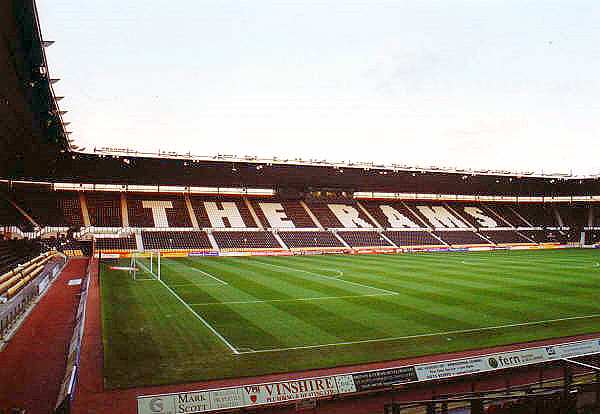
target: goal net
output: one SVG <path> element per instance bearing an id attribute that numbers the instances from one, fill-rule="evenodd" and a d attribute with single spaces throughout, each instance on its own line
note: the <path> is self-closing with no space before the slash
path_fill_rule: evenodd
<path id="1" fill-rule="evenodd" d="M 160 251 L 147 251 L 131 252 L 130 273 L 134 280 L 141 280 L 156 279 L 160 280 L 161 276 L 161 258 Z"/>

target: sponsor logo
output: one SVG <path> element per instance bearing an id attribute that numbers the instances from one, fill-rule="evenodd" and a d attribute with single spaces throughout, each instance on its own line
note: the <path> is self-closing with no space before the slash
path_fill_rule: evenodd
<path id="1" fill-rule="evenodd" d="M 164 411 L 164 403 L 162 398 L 156 397 L 157 398 L 152 398 L 149 403 L 149 406 L 152 413 L 163 413 Z"/>
<path id="2" fill-rule="evenodd" d="M 552 356 L 556 355 L 556 349 L 555 351 L 554 347 L 546 347 L 546 351 L 548 355 Z"/>
<path id="3" fill-rule="evenodd" d="M 495 369 L 498 368 L 499 364 L 497 360 L 494 358 L 489 358 L 488 361 L 488 363 L 490 367 Z"/>
<path id="4" fill-rule="evenodd" d="M 503 356 L 501 355 L 497 357 L 497 358 L 501 366 L 503 367 L 520 366 L 522 362 L 520 357 L 515 355 L 516 356 Z"/>
<path id="5" fill-rule="evenodd" d="M 200 256 L 219 256 L 219 253 L 215 251 L 191 251 L 193 252 L 189 252 L 188 255 L 189 257 Z"/>

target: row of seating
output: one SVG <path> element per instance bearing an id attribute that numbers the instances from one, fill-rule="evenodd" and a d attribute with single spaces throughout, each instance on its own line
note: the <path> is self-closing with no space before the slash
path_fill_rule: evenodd
<path id="1" fill-rule="evenodd" d="M 180 249 L 211 249 L 212 247 L 207 235 L 205 232 L 193 231 L 182 232 L 161 231 L 157 232 L 142 232 L 142 237 L 144 248 L 148 250 L 165 249 L 175 250 Z"/>
<path id="2" fill-rule="evenodd" d="M 42 271 L 46 263 L 57 254 L 55 251 L 42 254 L 20 265 L 5 273 L 0 275 L 0 298 L 10 299 L 19 293 L 28 283 L 36 278 Z"/>
<path id="3" fill-rule="evenodd" d="M 433 233 L 438 237 L 446 243 L 450 245 L 479 245 L 492 244 L 478 233 L 470 231 L 437 231 Z"/>
<path id="4" fill-rule="evenodd" d="M 11 269 L 20 264 L 24 263 L 37 256 L 41 253 L 41 247 L 39 243 L 35 241 L 25 240 L 0 240 L 0 274 L 1 274 Z"/>
<path id="5" fill-rule="evenodd" d="M 338 231 L 334 233 L 330 231 L 279 231 L 275 233 L 268 231 L 214 231 L 210 233 L 203 231 L 142 231 L 141 236 L 144 249 L 149 250 L 159 249 L 166 250 L 206 250 L 213 249 L 212 236 L 218 250 L 279 249 L 286 247 L 291 249 L 310 248 L 325 248 L 408 247 L 486 245 L 553 243 L 562 243 L 579 241 L 572 234 L 556 231 L 517 231 L 511 230 L 479 231 L 434 231 L 422 230 L 408 231 Z M 127 238 L 102 237 L 96 239 L 96 248 L 103 251 L 114 250 L 137 250 L 138 248 L 134 235 Z M 589 232 L 597 239 L 600 232 Z M 283 242 L 283 246 L 278 240 L 278 237 Z"/>
<path id="6" fill-rule="evenodd" d="M 391 243 L 385 239 L 385 237 L 380 234 L 376 232 L 360 232 L 345 231 L 341 232 L 338 232 L 338 234 L 349 246 L 354 247 L 392 247 Z"/>
<path id="7" fill-rule="evenodd" d="M 282 247 L 271 232 L 261 231 L 257 232 L 226 231 L 222 232 L 214 232 L 213 235 L 216 242 L 220 249 L 226 250 L 231 249 L 239 250 L 256 249 L 264 248 L 269 249 L 281 249 Z"/>
<path id="8" fill-rule="evenodd" d="M 134 235 L 129 237 L 106 237 L 96 238 L 96 250 L 137 250 L 137 245 Z"/>
<path id="9" fill-rule="evenodd" d="M 278 235 L 289 249 L 308 248 L 341 248 L 345 247 L 342 243 L 333 233 L 324 231 L 295 231 L 291 232 L 279 232 Z"/>
<path id="10" fill-rule="evenodd" d="M 71 192 L 28 191 L 11 194 L 12 201 L 21 207 L 22 211 L 40 226 L 62 227 L 81 226 L 85 223 L 96 227 L 189 228 L 197 224 L 200 228 L 255 228 L 259 227 L 270 228 L 315 228 L 321 226 L 325 228 L 432 228 L 437 231 L 446 228 L 477 228 L 568 227 L 580 229 L 586 226 L 600 225 L 600 209 L 582 205 L 553 205 L 531 204 L 438 202 L 428 201 L 364 200 L 359 201 L 348 199 L 326 201 L 314 199 L 305 201 L 311 213 L 306 211 L 300 200 L 283 200 L 276 197 L 267 198 L 230 196 L 191 196 L 145 193 Z M 32 222 L 17 210 L 8 200 L 2 199 L 0 203 L 0 225 L 15 225 L 29 230 Z M 123 217 L 125 210 L 128 217 Z"/>

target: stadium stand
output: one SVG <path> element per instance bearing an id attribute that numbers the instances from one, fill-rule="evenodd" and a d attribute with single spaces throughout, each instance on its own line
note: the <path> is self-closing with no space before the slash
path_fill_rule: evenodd
<path id="1" fill-rule="evenodd" d="M 487 206 L 486 210 L 494 213 L 503 219 L 507 223 L 512 227 L 533 227 L 533 225 L 527 221 L 517 211 L 521 205 L 513 204 L 492 204 L 491 206 Z"/>
<path id="2" fill-rule="evenodd" d="M 520 204 L 518 207 L 518 213 L 535 227 L 558 227 L 559 225 L 552 206 L 537 205 L 531 204 Z"/>
<path id="3" fill-rule="evenodd" d="M 368 218 L 355 201 L 343 199 L 342 201 L 333 200 L 325 202 L 316 200 L 311 200 L 306 203 L 310 209 L 324 228 L 373 228 L 377 226 Z"/>
<path id="4" fill-rule="evenodd" d="M 41 239 L 40 242 L 47 250 L 51 249 L 63 252 L 66 256 L 91 256 L 93 247 L 91 241 L 68 239 L 64 237 L 52 237 Z"/>
<path id="5" fill-rule="evenodd" d="M 4 297 L 10 299 L 16 295 L 43 270 L 45 264 L 57 254 L 56 252 L 47 252 L 36 257 L 11 270 L 0 275 L 0 297 Z"/>
<path id="6" fill-rule="evenodd" d="M 561 232 L 557 231 L 532 230 L 524 230 L 519 232 L 523 234 L 523 235 L 537 243 L 555 243 L 562 238 Z"/>
<path id="7" fill-rule="evenodd" d="M 272 233 L 264 231 L 248 231 L 244 232 L 240 231 L 214 231 L 213 235 L 219 248 L 228 250 L 267 249 L 281 249 L 282 247 L 275 238 Z"/>
<path id="8" fill-rule="evenodd" d="M 341 223 L 335 216 L 328 207 L 326 203 L 311 201 L 307 201 L 306 203 L 309 208 L 318 220 L 321 225 L 325 228 L 339 228 L 343 227 Z"/>
<path id="9" fill-rule="evenodd" d="M 0 274 L 1 274 L 37 256 L 41 253 L 41 247 L 39 243 L 35 241 L 25 240 L 0 240 Z"/>
<path id="10" fill-rule="evenodd" d="M 153 250 L 160 249 L 170 250 L 177 249 L 213 249 L 206 233 L 199 231 L 164 231 L 150 232 L 144 231 L 141 235 L 142 237 L 144 248 Z"/>
<path id="11" fill-rule="evenodd" d="M 427 226 L 401 202 L 377 201 L 371 201 L 361 200 L 360 203 L 374 218 L 382 228 L 425 228 Z"/>
<path id="12" fill-rule="evenodd" d="M 471 226 L 478 228 L 490 228 L 505 227 L 511 226 L 494 211 L 481 204 L 474 204 L 470 203 L 468 204 L 456 202 L 449 202 L 445 205 L 452 211 Z"/>
<path id="13" fill-rule="evenodd" d="M 18 205 L 34 219 L 39 226 L 64 227 L 79 226 L 83 225 L 83 220 L 79 198 L 78 194 L 73 192 L 61 192 L 55 191 L 41 192 L 31 189 L 27 190 L 23 190 L 13 193 L 14 198 Z"/>
<path id="14" fill-rule="evenodd" d="M 63 252 L 66 256 L 86 256 L 88 257 L 92 255 L 92 251 L 93 247 L 91 241 L 83 241 L 71 240 L 65 245 L 64 245 L 58 250 Z"/>
<path id="15" fill-rule="evenodd" d="M 190 196 L 191 205 L 196 216 L 199 226 L 203 228 L 256 228 L 257 225 L 243 199 L 239 197 L 228 197 L 222 196 L 218 197 L 200 196 Z"/>
<path id="16" fill-rule="evenodd" d="M 575 229 L 582 229 L 588 225 L 590 208 L 586 206 L 576 205 L 563 205 L 559 206 L 554 206 L 564 225 L 565 225 Z"/>
<path id="17" fill-rule="evenodd" d="M 126 238 L 122 237 L 100 237 L 96 238 L 96 249 L 101 250 L 136 250 L 137 246 L 136 241 L 134 235 Z"/>
<path id="18" fill-rule="evenodd" d="M 599 244 L 600 242 L 600 231 L 598 230 L 594 230 L 592 231 L 585 231 L 585 235 L 586 243 L 589 244 Z"/>
<path id="19" fill-rule="evenodd" d="M 453 245 L 471 245 L 486 244 L 492 244 L 477 233 L 472 231 L 435 231 L 434 234 L 440 238 L 448 244 Z"/>
<path id="20" fill-rule="evenodd" d="M 365 231 L 340 231 L 337 233 L 350 247 L 392 247 L 392 245 L 383 237 L 379 233 L 375 232 Z"/>
<path id="21" fill-rule="evenodd" d="M 127 203 L 129 219 L 129 223 L 131 227 L 141 227 L 145 228 L 154 227 L 158 228 L 179 227 L 192 227 L 191 219 L 182 196 L 163 196 L 152 194 L 127 194 Z"/>
<path id="22" fill-rule="evenodd" d="M 299 201 L 283 201 L 276 199 L 251 199 L 250 202 L 263 227 L 268 228 L 310 228 L 317 227 L 310 217 L 303 208 Z"/>
<path id="23" fill-rule="evenodd" d="M 591 218 L 591 223 L 588 223 L 588 225 L 592 225 L 591 226 L 600 228 L 600 207 L 595 206 L 591 206 L 589 207 Z"/>
<path id="24" fill-rule="evenodd" d="M 14 226 L 24 231 L 32 229 L 32 224 L 18 211 L 10 204 L 8 200 L 0 196 L 0 226 Z"/>
<path id="25" fill-rule="evenodd" d="M 282 204 L 289 217 L 294 223 L 298 228 L 306 228 L 317 227 L 317 225 L 308 214 L 304 208 L 298 200 L 287 200 L 282 202 Z"/>
<path id="26" fill-rule="evenodd" d="M 332 233 L 324 231 L 281 231 L 277 233 L 283 241 L 290 249 L 309 248 L 341 248 L 346 247 Z"/>
<path id="27" fill-rule="evenodd" d="M 481 233 L 485 238 L 496 244 L 519 244 L 523 243 L 532 244 L 532 240 L 529 239 L 519 232 L 511 230 L 499 230 L 493 231 L 487 230 L 482 230 Z"/>
<path id="28" fill-rule="evenodd" d="M 406 202 L 405 204 L 414 214 L 418 216 L 420 221 L 426 223 L 429 227 L 436 228 L 466 228 L 473 227 L 461 217 L 454 212 L 445 203 L 437 202 Z"/>
<path id="29" fill-rule="evenodd" d="M 194 226 L 210 229 L 230 228 L 241 229 L 271 228 L 283 231 L 289 227 L 309 232 L 284 235 L 291 248 L 332 247 L 344 247 L 336 236 L 325 236 L 317 231 L 318 224 L 331 229 L 384 228 L 392 231 L 396 229 L 414 229 L 415 233 L 392 234 L 391 240 L 400 246 L 437 245 L 441 242 L 428 233 L 419 233 L 417 229 L 434 229 L 439 232 L 449 229 L 481 229 L 480 236 L 471 231 L 460 233 L 437 233 L 451 244 L 572 243 L 579 243 L 581 232 L 600 220 L 598 216 L 600 209 L 584 204 L 499 203 L 417 200 L 412 201 L 353 199 L 345 197 L 317 198 L 306 196 L 307 213 L 301 199 L 283 199 L 279 197 L 190 195 L 137 192 L 123 194 L 126 201 L 129 228 L 190 228 Z M 118 229 L 126 227 L 121 204 L 122 193 L 103 191 L 56 191 L 46 186 L 36 187 L 31 184 L 8 191 L 7 196 L 40 226 L 50 226 L 45 237 L 57 233 L 56 228 L 77 228 L 85 222 L 91 226 L 106 229 Z M 31 222 L 3 197 L 0 201 L 0 225 L 17 227 L 23 231 L 33 231 Z M 373 247 L 390 245 L 385 239 L 380 240 L 375 233 L 344 233 L 340 235 L 351 247 Z M 190 239 L 188 248 L 208 248 L 205 240 L 200 241 Z M 106 243 L 116 246 L 130 246 L 129 242 L 100 241 L 102 248 L 107 249 Z M 265 242 L 257 242 L 258 248 L 279 248 L 279 243 Z M 152 246 L 167 246 L 167 242 L 156 239 Z M 186 248 L 182 241 L 174 243 L 179 248 Z M 136 247 L 122 247 L 130 251 Z M 85 247 L 81 253 L 87 255 Z M 560 231 L 554 228 L 562 226 Z"/>
<path id="30" fill-rule="evenodd" d="M 444 246 L 444 242 L 433 236 L 430 232 L 424 231 L 387 231 L 383 234 L 397 246 L 400 247 L 423 246 Z"/>
<path id="31" fill-rule="evenodd" d="M 91 226 L 100 227 L 122 227 L 122 219 L 120 199 L 120 195 L 117 193 L 95 192 L 87 192 L 85 195 L 86 202 Z"/>

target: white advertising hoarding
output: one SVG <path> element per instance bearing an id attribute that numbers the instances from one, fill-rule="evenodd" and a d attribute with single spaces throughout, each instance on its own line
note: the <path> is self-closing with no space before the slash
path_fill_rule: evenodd
<path id="1" fill-rule="evenodd" d="M 138 414 L 164 414 L 199 413 L 224 409 L 229 409 L 281 403 L 285 402 L 318 398 L 342 394 L 356 392 L 351 374 L 338 376 L 304 379 L 270 383 L 256 384 L 227 388 L 202 391 L 163 395 L 138 397 Z"/>

